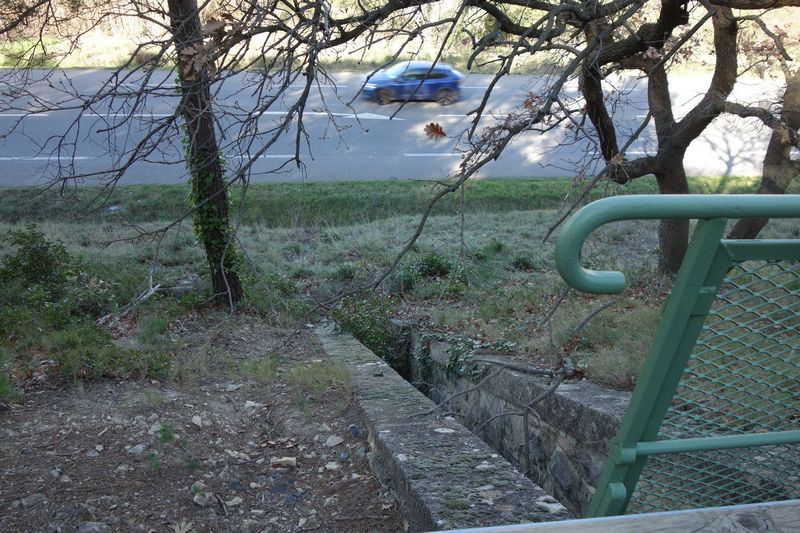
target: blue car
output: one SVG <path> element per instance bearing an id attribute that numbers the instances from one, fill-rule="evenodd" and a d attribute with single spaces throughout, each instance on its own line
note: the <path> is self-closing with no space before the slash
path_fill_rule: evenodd
<path id="1" fill-rule="evenodd" d="M 378 71 L 368 79 L 362 90 L 363 97 L 376 101 L 381 104 L 388 104 L 395 100 L 431 100 L 436 101 L 442 105 L 449 105 L 457 101 L 460 97 L 460 83 L 464 76 L 448 64 L 440 63 L 434 64 L 428 61 L 405 61 L 394 65 L 387 69 Z"/>

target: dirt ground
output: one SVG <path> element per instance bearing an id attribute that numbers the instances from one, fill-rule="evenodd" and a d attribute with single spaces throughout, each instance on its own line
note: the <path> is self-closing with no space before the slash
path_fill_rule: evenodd
<path id="1" fill-rule="evenodd" d="M 0 532 L 96 533 L 109 532 L 183 533 L 216 532 L 401 532 L 405 526 L 392 496 L 381 488 L 368 465 L 369 448 L 346 383 L 314 386 L 297 379 L 297 365 L 327 365 L 309 328 L 292 331 L 269 328 L 255 318 L 213 319 L 198 317 L 170 328 L 184 374 L 179 381 L 117 380 L 61 385 L 45 381 L 27 387 L 21 400 L 0 410 Z M 275 370 L 242 372 L 248 361 L 264 357 L 267 353 L 276 356 Z"/>

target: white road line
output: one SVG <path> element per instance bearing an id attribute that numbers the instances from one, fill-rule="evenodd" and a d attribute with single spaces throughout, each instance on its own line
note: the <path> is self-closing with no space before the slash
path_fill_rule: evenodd
<path id="1" fill-rule="evenodd" d="M 484 89 L 482 90 L 488 89 L 488 86 L 462 86 L 459 88 L 464 89 Z M 499 89 L 499 87 L 495 86 L 494 89 Z"/>
<path id="2" fill-rule="evenodd" d="M 370 113 L 342 113 L 334 112 L 330 113 L 324 112 L 318 112 L 306 111 L 302 114 L 305 116 L 328 116 L 330 115 L 339 118 L 350 118 L 364 120 L 406 120 L 398 117 L 392 118 L 385 115 Z M 287 114 L 289 111 L 267 111 L 260 114 L 267 115 L 278 115 L 282 116 Z"/>
<path id="3" fill-rule="evenodd" d="M 104 114 L 96 113 L 83 113 L 81 117 L 101 117 L 106 118 L 129 117 L 139 118 L 146 117 L 170 117 L 174 115 L 174 113 L 136 113 L 132 114 L 126 113 L 108 113 Z"/>
<path id="4" fill-rule="evenodd" d="M 60 159 L 56 156 L 0 156 L 0 161 L 42 161 L 57 160 Z M 98 159 L 98 157 L 90 156 L 76 156 L 74 157 L 66 156 L 61 159 L 66 160 L 87 160 Z"/>
<path id="5" fill-rule="evenodd" d="M 172 84 L 167 85 L 159 84 L 147 84 L 143 87 L 147 90 L 177 90 L 181 88 L 181 86 Z M 125 83 L 120 86 L 130 90 L 138 90 L 142 88 L 141 84 L 131 83 Z"/>
<path id="6" fill-rule="evenodd" d="M 509 116 L 506 114 L 500 114 L 484 113 L 481 118 L 497 118 L 499 119 L 506 118 Z M 440 114 L 436 116 L 438 117 L 457 118 L 472 117 L 471 115 L 461 114 Z"/>
<path id="7" fill-rule="evenodd" d="M 464 154 L 458 153 L 404 153 L 403 156 L 408 157 L 460 157 Z"/>
<path id="8" fill-rule="evenodd" d="M 271 158 L 278 159 L 290 159 L 296 156 L 293 154 L 265 154 L 258 156 L 258 159 L 266 158 L 267 159 Z M 251 158 L 245 154 L 237 155 L 231 157 L 235 158 Z"/>
<path id="9" fill-rule="evenodd" d="M 320 85 L 312 84 L 312 87 L 327 88 L 346 88 L 349 86 L 345 85 L 338 85 L 324 84 Z M 288 88 L 303 88 L 307 87 L 303 84 L 293 84 L 288 86 L 290 87 Z"/>
<path id="10" fill-rule="evenodd" d="M 16 118 L 23 117 L 27 118 L 29 117 L 34 118 L 47 117 L 49 113 L 40 113 L 36 114 L 26 113 L 0 113 L 0 117 L 9 117 Z"/>

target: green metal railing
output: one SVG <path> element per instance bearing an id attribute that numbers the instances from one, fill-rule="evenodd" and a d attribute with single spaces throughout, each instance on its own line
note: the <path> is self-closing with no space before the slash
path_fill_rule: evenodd
<path id="1" fill-rule="evenodd" d="M 626 287 L 623 273 L 586 270 L 580 264 L 580 251 L 587 236 L 600 225 L 616 220 L 685 218 L 700 219 L 662 314 L 662 320 L 619 430 L 609 447 L 609 458 L 590 505 L 587 516 L 599 516 L 781 500 L 800 497 L 800 240 L 731 240 L 723 238 L 727 220 L 745 217 L 800 218 L 800 195 L 657 195 L 608 198 L 586 206 L 565 223 L 556 245 L 556 264 L 563 278 L 574 288 L 593 293 L 617 293 Z"/>

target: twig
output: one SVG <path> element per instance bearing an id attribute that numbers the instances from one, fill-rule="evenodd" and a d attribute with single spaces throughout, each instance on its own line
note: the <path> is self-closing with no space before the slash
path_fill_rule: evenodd
<path id="1" fill-rule="evenodd" d="M 455 393 L 441 401 L 434 409 L 415 415 L 413 416 L 424 416 L 435 413 L 438 410 L 444 405 L 450 402 L 457 397 L 465 395 L 478 389 L 491 378 L 497 375 L 502 369 L 498 369 L 488 374 L 472 387 Z"/>
<path id="2" fill-rule="evenodd" d="M 608 302 L 607 302 L 591 312 L 584 319 L 572 332 L 572 336 L 576 335 L 585 328 L 592 319 L 600 313 L 605 310 L 617 304 L 620 300 L 613 300 Z"/>

